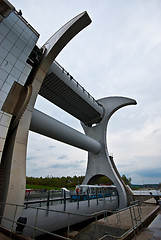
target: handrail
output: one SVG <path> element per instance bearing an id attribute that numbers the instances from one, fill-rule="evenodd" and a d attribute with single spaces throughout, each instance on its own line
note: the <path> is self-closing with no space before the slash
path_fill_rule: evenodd
<path id="1" fill-rule="evenodd" d="M 24 226 L 35 230 L 40 231 L 44 233 L 49 234 L 53 236 L 61 238 L 67 240 L 71 240 L 73 239 L 67 238 L 66 237 L 53 233 L 52 233 L 48 231 L 41 229 L 40 228 L 31 226 L 26 224 L 20 223 L 20 224 Z M 10 219 L 2 216 L 0 216 L 0 218 L 2 218 L 6 220 L 10 221 L 14 223 L 17 223 L 17 221 L 13 220 Z"/>
<path id="2" fill-rule="evenodd" d="M 102 240 L 106 237 L 112 238 L 115 239 L 121 239 L 126 236 L 126 235 L 132 231 L 134 232 L 134 236 L 135 240 L 136 240 L 135 230 L 136 230 L 138 226 L 142 223 L 141 218 L 141 212 L 142 214 L 141 207 L 139 204 L 139 202 L 137 199 L 136 201 L 130 202 L 130 206 L 126 208 L 122 209 L 120 210 L 122 211 L 118 211 L 119 213 L 125 210 L 129 209 L 132 223 L 132 227 L 125 232 L 121 235 L 119 236 L 115 236 L 108 233 L 106 233 L 100 238 L 97 240 Z M 136 217 L 135 212 L 135 207 L 139 208 L 138 209 L 139 214 Z M 132 215 L 132 208 L 134 212 L 134 218 Z M 134 226 L 134 221 L 132 220 L 135 220 L 135 224 Z M 136 218 L 140 217 L 139 219 Z M 120 218 L 119 221 L 121 221 Z"/>
<path id="3" fill-rule="evenodd" d="M 109 213 L 113 214 L 122 212 L 123 211 L 127 210 L 136 206 L 137 206 L 139 205 L 135 204 L 131 206 L 125 208 L 112 211 L 110 210 L 103 210 L 90 214 L 83 214 L 71 212 L 56 210 L 48 209 L 40 207 L 29 206 L 29 207 L 27 205 L 27 207 L 24 205 L 10 203 L 6 203 L 0 202 L 0 204 L 8 205 L 17 206 L 24 208 L 29 208 L 36 209 L 54 212 L 69 214 L 80 216 L 83 216 L 88 218 L 89 216 L 89 218 L 93 217 L 97 215 L 98 216 L 108 212 Z"/>
<path id="4" fill-rule="evenodd" d="M 141 222 L 141 212 L 139 209 L 139 215 L 138 215 L 140 218 L 138 223 L 137 218 L 132 216 L 132 209 L 135 210 L 134 208 L 136 207 L 140 207 L 137 200 L 137 202 L 136 202 L 131 203 L 134 205 L 130 205 L 130 206 L 123 209 L 121 209 L 113 211 L 107 209 L 90 214 L 83 214 L 71 212 L 57 210 L 47 209 L 48 208 L 32 207 L 34 206 L 26 207 L 28 208 L 36 209 L 37 211 L 36 217 L 38 215 L 38 211 L 41 210 L 49 211 L 52 212 L 56 212 L 66 214 L 68 215 L 68 227 L 67 225 L 68 233 L 68 237 L 61 236 L 39 228 L 35 225 L 36 226 L 32 226 L 25 224 L 21 223 L 21 225 L 23 225 L 29 228 L 34 229 L 34 233 L 33 238 L 34 236 L 36 231 L 41 231 L 41 232 L 49 234 L 66 240 L 70 240 L 69 236 L 70 228 L 70 216 L 72 215 L 89 218 L 95 218 L 95 222 L 99 221 L 98 220 L 98 216 L 102 215 L 107 216 L 107 213 L 116 214 L 120 213 L 126 210 L 130 210 L 130 212 L 132 223 L 132 227 L 127 231 L 120 236 L 109 235 L 108 233 L 105 233 L 103 237 L 102 237 L 97 240 L 103 240 L 106 236 L 111 237 L 117 239 L 119 239 L 123 237 L 133 230 L 135 233 L 135 231 Z M 27 206 L 23 205 L 10 203 L 6 203 L 0 202 L 0 205 L 8 205 L 15 206 L 16 208 L 14 216 L 14 219 L 10 219 L 2 216 L 0 216 L 1 219 L 5 219 L 12 222 L 12 230 L 10 231 L 13 231 L 13 224 L 18 222 L 16 221 L 15 220 L 16 212 L 18 207 L 27 208 L 25 207 Z M 136 223 L 134 226 L 133 219 L 134 221 L 135 219 Z M 37 221 L 35 218 L 35 224 Z"/>

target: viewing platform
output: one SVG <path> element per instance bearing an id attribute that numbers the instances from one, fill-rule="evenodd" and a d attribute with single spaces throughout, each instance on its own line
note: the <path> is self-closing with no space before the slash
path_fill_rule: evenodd
<path id="1" fill-rule="evenodd" d="M 77 240 L 87 240 L 92 238 L 94 240 L 116 239 L 127 240 L 131 239 L 134 240 L 158 240 L 161 235 L 161 215 L 160 206 L 156 204 L 155 200 L 152 198 L 149 200 L 144 202 L 141 206 L 137 205 L 133 207 L 132 206 L 128 208 L 120 210 L 121 211 L 112 212 L 112 215 L 109 216 L 92 223 L 87 227 L 78 233 L 73 232 L 73 236 L 75 234 L 77 235 L 72 239 Z M 72 237 L 72 231 L 70 236 Z"/>
<path id="2" fill-rule="evenodd" d="M 81 223 L 73 226 L 68 227 L 66 230 L 59 230 L 58 232 L 54 232 L 52 236 L 54 240 L 58 239 L 62 239 L 87 240 L 92 238 L 93 240 L 114 239 L 118 239 L 125 240 L 129 239 L 136 240 L 158 240 L 161 235 L 161 228 L 160 230 L 161 222 L 161 216 L 160 205 L 157 205 L 155 200 L 156 199 L 152 198 L 146 201 L 140 205 L 136 202 L 133 202 L 132 205 L 124 209 L 116 211 L 106 211 L 96 212 L 92 223 L 87 222 L 84 224 Z M 0 240 L 17 239 L 32 239 L 34 238 L 27 237 L 8 231 L 3 231 L 3 228 L 0 228 Z M 45 239 L 48 239 L 49 233 L 44 234 Z M 104 217 L 100 219 L 101 214 Z"/>

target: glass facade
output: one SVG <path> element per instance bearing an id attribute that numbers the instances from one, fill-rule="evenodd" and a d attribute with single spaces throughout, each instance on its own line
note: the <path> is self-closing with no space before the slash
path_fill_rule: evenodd
<path id="1" fill-rule="evenodd" d="M 0 161 L 1 163 L 1 158 L 4 145 L 8 130 L 10 122 L 12 116 L 2 111 L 1 109 L 12 86 L 14 82 L 18 82 L 19 84 L 24 85 L 28 77 L 32 67 L 26 62 L 35 45 L 37 41 L 39 36 L 37 32 L 20 16 L 14 11 L 9 14 L 9 16 L 5 18 L 0 22 Z"/>

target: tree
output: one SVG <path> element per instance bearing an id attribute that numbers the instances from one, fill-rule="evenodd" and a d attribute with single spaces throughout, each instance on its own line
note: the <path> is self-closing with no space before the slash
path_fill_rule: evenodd
<path id="1" fill-rule="evenodd" d="M 129 178 L 128 178 L 124 175 L 122 175 L 122 179 L 126 185 L 132 186 L 131 185 L 131 181 L 132 181 L 131 177 Z"/>

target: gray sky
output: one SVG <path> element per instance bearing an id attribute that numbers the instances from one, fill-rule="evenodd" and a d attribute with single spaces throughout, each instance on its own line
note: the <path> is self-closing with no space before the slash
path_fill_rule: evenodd
<path id="1" fill-rule="evenodd" d="M 41 34 L 37 45 L 42 46 L 52 34 L 73 17 L 82 12 L 87 11 L 92 20 L 91 24 L 77 35 L 65 48 L 59 55 L 56 60 L 96 99 L 111 96 L 121 96 L 133 98 L 137 101 L 137 105 L 125 107 L 116 112 L 112 117 L 109 123 L 107 138 L 109 152 L 113 154 L 116 165 L 120 173 L 132 178 L 132 183 L 157 183 L 161 182 L 161 101 L 160 93 L 161 87 L 161 0 L 137 0 L 133 1 L 125 0 L 57 0 L 14 0 L 10 2 L 15 6 L 17 10 L 22 9 L 23 17 Z M 84 175 L 86 170 L 87 160 L 87 152 L 30 132 L 29 137 L 27 157 L 27 176 L 65 176 Z M 74 128 L 82 132 L 83 131 L 78 120 L 74 118 L 52 104 L 40 97 L 38 97 L 36 104 L 36 108 Z"/>

